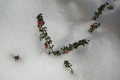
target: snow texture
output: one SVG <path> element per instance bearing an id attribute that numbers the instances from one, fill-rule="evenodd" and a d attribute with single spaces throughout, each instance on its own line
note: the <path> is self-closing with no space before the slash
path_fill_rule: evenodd
<path id="1" fill-rule="evenodd" d="M 120 34 L 119 36 L 120 30 L 120 0 L 0 0 L 0 80 L 120 80 Z M 53 44 L 55 44 L 55 49 L 58 49 L 63 46 L 78 40 L 85 38 L 91 40 L 88 46 L 82 47 L 67 54 L 56 57 L 51 55 L 48 55 L 46 50 L 44 49 L 43 44 L 39 39 L 39 34 L 36 22 L 37 22 L 36 17 L 42 11 L 48 30 L 49 34 L 53 40 Z M 114 10 L 111 11 L 105 10 L 102 15 L 98 21 L 102 23 L 100 27 L 91 34 L 88 32 L 89 26 L 92 22 L 91 19 L 98 7 L 106 1 L 108 1 L 114 6 Z M 72 65 L 74 71 L 73 75 L 63 67 L 64 60 L 69 60 Z M 15 55 L 20 55 L 20 60 L 16 61 L 11 57 Z"/>

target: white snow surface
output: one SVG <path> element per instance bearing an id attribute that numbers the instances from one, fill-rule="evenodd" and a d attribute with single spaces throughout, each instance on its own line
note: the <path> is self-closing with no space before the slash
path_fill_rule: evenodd
<path id="1" fill-rule="evenodd" d="M 0 0 L 0 80 L 120 80 L 120 34 L 119 36 L 120 30 L 120 0 Z M 37 27 L 37 23 L 36 17 L 39 13 L 43 13 L 44 19 L 46 23 L 45 26 L 47 26 L 49 35 L 52 39 L 55 45 L 55 49 L 58 49 L 63 46 L 68 44 L 85 38 L 90 40 L 89 45 L 83 47 L 79 47 L 79 49 L 73 51 L 68 54 L 62 55 L 57 57 L 52 55 L 48 55 L 46 50 L 44 48 L 43 43 L 39 39 L 39 31 Z M 114 10 L 111 11 L 105 10 L 102 15 L 98 21 L 102 23 L 100 27 L 91 34 L 88 32 L 89 26 L 92 22 L 91 19 L 98 7 L 106 1 L 110 2 L 114 6 Z M 72 74 L 67 70 L 63 66 L 64 60 L 69 60 L 72 65 L 73 71 L 74 69 L 74 74 Z M 12 55 L 20 55 L 20 60 L 14 61 Z"/>

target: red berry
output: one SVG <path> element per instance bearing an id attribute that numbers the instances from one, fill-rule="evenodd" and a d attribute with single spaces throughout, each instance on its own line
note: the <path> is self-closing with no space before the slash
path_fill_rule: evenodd
<path id="1" fill-rule="evenodd" d="M 93 29 L 95 27 L 92 25 L 90 25 L 90 29 Z"/>
<path id="2" fill-rule="evenodd" d="M 38 25 L 42 24 L 40 23 L 42 22 L 38 21 Z"/>
<path id="3" fill-rule="evenodd" d="M 41 26 L 42 26 L 46 23 L 44 21 L 41 21 Z"/>
<path id="4" fill-rule="evenodd" d="M 38 26 L 42 26 L 46 23 L 44 21 L 38 21 Z"/>
<path id="5" fill-rule="evenodd" d="M 42 32 L 44 30 L 41 29 L 38 31 Z"/>
<path id="6" fill-rule="evenodd" d="M 46 42 L 44 45 L 46 49 L 48 48 L 48 44 Z"/>

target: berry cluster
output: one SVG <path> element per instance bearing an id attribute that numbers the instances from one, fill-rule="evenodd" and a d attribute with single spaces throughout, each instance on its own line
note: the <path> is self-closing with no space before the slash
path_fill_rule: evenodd
<path id="1" fill-rule="evenodd" d="M 36 17 L 37 19 L 37 25 L 39 29 L 40 33 L 40 40 L 44 40 L 44 45 L 46 50 L 47 48 L 49 51 L 49 53 L 53 53 L 53 49 L 54 45 L 52 45 L 52 41 L 50 36 L 49 38 L 47 31 L 47 27 L 44 26 L 45 22 L 43 19 L 43 17 L 41 13 Z"/>

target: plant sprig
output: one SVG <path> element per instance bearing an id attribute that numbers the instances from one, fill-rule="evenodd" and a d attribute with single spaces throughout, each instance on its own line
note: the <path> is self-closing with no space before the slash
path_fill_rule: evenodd
<path id="1" fill-rule="evenodd" d="M 50 54 L 53 53 L 55 55 L 59 55 L 63 54 L 68 53 L 73 50 L 78 48 L 80 46 L 86 46 L 84 45 L 88 44 L 88 42 L 89 40 L 84 39 L 77 41 L 79 42 L 75 42 L 71 44 L 70 44 L 67 46 L 62 47 L 60 50 L 56 50 L 56 51 L 53 50 L 54 46 L 52 43 L 53 42 L 50 36 L 48 36 L 47 29 L 47 27 L 43 25 L 45 24 L 42 14 L 43 15 L 41 12 L 40 14 L 38 14 L 36 18 L 37 18 L 37 22 L 38 24 L 37 25 L 39 29 L 40 35 L 40 40 L 43 40 L 44 41 L 44 45 L 45 49 L 48 49 L 48 53 Z"/>
<path id="2" fill-rule="evenodd" d="M 98 16 L 102 15 L 102 13 L 106 7 L 108 10 L 112 10 L 113 8 L 113 7 L 110 3 L 106 2 L 103 4 L 98 8 L 97 9 L 99 10 L 94 12 L 94 17 L 93 15 L 92 20 L 96 20 L 95 21 L 100 17 Z"/>
<path id="3" fill-rule="evenodd" d="M 74 73 L 72 67 L 71 68 L 72 64 L 69 64 L 71 63 L 67 60 L 65 60 L 64 63 L 65 68 L 69 68 L 71 73 L 73 74 Z"/>
<path id="4" fill-rule="evenodd" d="M 99 16 L 103 14 L 102 13 L 106 7 L 108 10 L 112 10 L 113 8 L 113 7 L 110 3 L 106 2 L 103 4 L 99 6 L 101 7 L 97 8 L 99 10 L 94 12 L 94 17 L 93 15 L 92 20 L 97 21 L 95 20 L 99 19 Z M 91 24 L 89 30 L 87 30 L 91 33 L 101 25 L 101 23 L 95 22 Z"/>

